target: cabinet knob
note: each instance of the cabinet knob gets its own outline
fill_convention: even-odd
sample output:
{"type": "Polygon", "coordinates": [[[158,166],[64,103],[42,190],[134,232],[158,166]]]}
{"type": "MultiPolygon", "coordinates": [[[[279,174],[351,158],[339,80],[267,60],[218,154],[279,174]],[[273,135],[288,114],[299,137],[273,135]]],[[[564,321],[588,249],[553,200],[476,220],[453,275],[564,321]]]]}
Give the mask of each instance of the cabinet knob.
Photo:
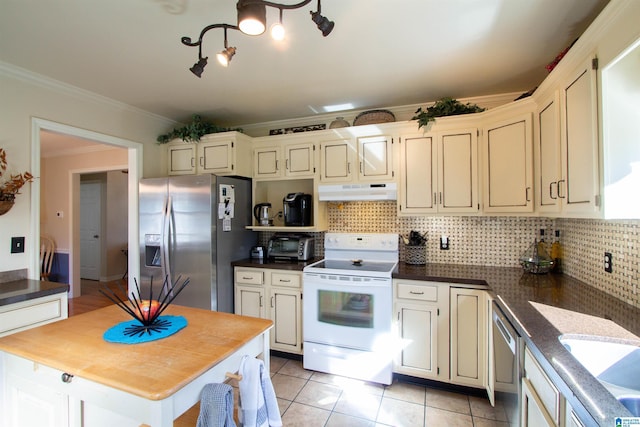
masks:
{"type": "Polygon", "coordinates": [[[72,379],[73,379],[73,375],[72,374],[64,373],[61,376],[61,378],[62,382],[67,383],[71,383],[72,379]]]}

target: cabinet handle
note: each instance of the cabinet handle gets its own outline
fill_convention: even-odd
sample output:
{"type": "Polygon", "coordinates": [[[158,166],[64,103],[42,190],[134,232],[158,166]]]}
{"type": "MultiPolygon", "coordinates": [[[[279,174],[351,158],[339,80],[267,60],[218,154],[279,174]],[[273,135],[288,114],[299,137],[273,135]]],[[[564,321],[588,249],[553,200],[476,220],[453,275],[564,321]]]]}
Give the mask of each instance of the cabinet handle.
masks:
{"type": "Polygon", "coordinates": [[[562,199],[566,198],[566,194],[565,196],[561,196],[560,190],[561,188],[561,183],[565,183],[565,182],[564,178],[563,180],[559,180],[557,183],[557,197],[562,199]]]}
{"type": "Polygon", "coordinates": [[[443,205],[443,193],[441,192],[439,192],[439,204],[442,205],[443,205]]]}
{"type": "Polygon", "coordinates": [[[549,197],[554,200],[555,200],[558,198],[553,196],[553,192],[552,190],[554,185],[558,186],[557,185],[557,182],[550,182],[549,187],[549,197]]]}
{"type": "Polygon", "coordinates": [[[416,292],[418,291],[411,291],[408,293],[415,295],[423,295],[424,293],[424,291],[416,292]]]}
{"type": "Polygon", "coordinates": [[[347,174],[351,174],[350,166],[350,162],[348,162],[347,165],[347,174]]]}
{"type": "Polygon", "coordinates": [[[193,156],[191,159],[191,167],[195,167],[195,159],[193,156]]]}
{"type": "Polygon", "coordinates": [[[249,280],[253,278],[251,277],[244,277],[243,275],[242,279],[245,280],[249,280]]]}
{"type": "Polygon", "coordinates": [[[71,383],[72,379],[73,379],[73,375],[67,373],[63,373],[61,376],[61,378],[62,382],[67,383],[71,383]]]}
{"type": "Polygon", "coordinates": [[[199,163],[202,168],[204,166],[203,161],[204,157],[202,156],[200,157],[199,158],[199,163]]]}
{"type": "Polygon", "coordinates": [[[289,279],[279,279],[279,282],[284,283],[289,283],[292,281],[289,279]]]}
{"type": "Polygon", "coordinates": [[[271,307],[272,309],[274,306],[274,298],[272,295],[271,299],[271,303],[270,301],[271,307]]]}
{"type": "Polygon", "coordinates": [[[530,193],[531,187],[526,187],[525,193],[526,201],[527,203],[531,201],[530,198],[530,193]]]}
{"type": "Polygon", "coordinates": [[[262,307],[263,307],[263,296],[260,296],[259,301],[259,306],[262,307]]]}
{"type": "Polygon", "coordinates": [[[435,191],[433,194],[433,204],[436,205],[437,205],[437,194],[435,191]]]}
{"type": "Polygon", "coordinates": [[[275,164],[275,168],[277,172],[279,169],[279,160],[276,160],[275,164]]]}
{"type": "Polygon", "coordinates": [[[359,165],[360,172],[362,175],[363,171],[363,162],[360,162],[359,165]]]}
{"type": "Polygon", "coordinates": [[[289,159],[285,159],[285,169],[288,170],[289,170],[289,159]]]}

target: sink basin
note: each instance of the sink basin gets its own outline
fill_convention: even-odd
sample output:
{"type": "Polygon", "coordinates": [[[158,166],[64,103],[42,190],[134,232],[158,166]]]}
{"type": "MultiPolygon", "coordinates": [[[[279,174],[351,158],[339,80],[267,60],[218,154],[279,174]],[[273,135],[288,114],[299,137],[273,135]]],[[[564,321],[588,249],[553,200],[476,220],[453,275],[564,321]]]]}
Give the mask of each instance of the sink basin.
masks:
{"type": "Polygon", "coordinates": [[[605,340],[600,337],[573,337],[559,336],[560,341],[575,358],[615,396],[619,399],[623,398],[630,399],[627,404],[636,406],[640,411],[640,360],[640,343],[622,340],[614,341],[605,340]]]}
{"type": "Polygon", "coordinates": [[[618,401],[630,411],[635,417],[640,417],[640,396],[621,396],[623,397],[618,397],[618,401]]]}

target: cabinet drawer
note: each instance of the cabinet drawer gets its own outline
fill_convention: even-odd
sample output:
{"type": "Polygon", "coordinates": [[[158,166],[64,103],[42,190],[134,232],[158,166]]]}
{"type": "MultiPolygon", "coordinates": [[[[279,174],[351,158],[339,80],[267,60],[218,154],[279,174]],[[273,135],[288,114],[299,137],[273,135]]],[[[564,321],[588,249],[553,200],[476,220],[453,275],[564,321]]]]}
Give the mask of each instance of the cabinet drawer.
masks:
{"type": "Polygon", "coordinates": [[[0,313],[0,336],[48,323],[53,320],[65,318],[67,313],[62,307],[63,302],[61,297],[42,297],[19,304],[11,305],[0,313]]]}
{"type": "Polygon", "coordinates": [[[271,280],[272,278],[271,285],[274,286],[279,286],[294,287],[299,288],[301,285],[301,276],[298,274],[276,273],[272,273],[271,280]]]}
{"type": "Polygon", "coordinates": [[[241,284],[249,284],[260,285],[264,284],[264,273],[261,271],[237,270],[235,277],[235,282],[241,284]]]}
{"type": "Polygon", "coordinates": [[[524,362],[525,376],[529,381],[535,390],[541,401],[556,425],[560,425],[560,394],[558,390],[544,372],[527,347],[525,350],[524,362]]]}
{"type": "Polygon", "coordinates": [[[437,286],[429,285],[422,285],[406,283],[397,283],[397,298],[412,299],[426,301],[431,301],[436,302],[438,299],[438,290],[437,286]]]}

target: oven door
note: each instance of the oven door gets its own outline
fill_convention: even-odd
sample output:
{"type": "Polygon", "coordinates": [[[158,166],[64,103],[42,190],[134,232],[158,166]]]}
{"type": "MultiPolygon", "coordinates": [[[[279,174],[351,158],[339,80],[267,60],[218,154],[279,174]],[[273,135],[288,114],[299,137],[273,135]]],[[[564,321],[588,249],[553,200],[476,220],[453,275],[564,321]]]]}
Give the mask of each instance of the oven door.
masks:
{"type": "Polygon", "coordinates": [[[304,341],[341,347],[370,351],[387,346],[391,335],[392,301],[391,278],[358,277],[345,275],[331,275],[319,273],[303,273],[303,331],[304,341]]]}

